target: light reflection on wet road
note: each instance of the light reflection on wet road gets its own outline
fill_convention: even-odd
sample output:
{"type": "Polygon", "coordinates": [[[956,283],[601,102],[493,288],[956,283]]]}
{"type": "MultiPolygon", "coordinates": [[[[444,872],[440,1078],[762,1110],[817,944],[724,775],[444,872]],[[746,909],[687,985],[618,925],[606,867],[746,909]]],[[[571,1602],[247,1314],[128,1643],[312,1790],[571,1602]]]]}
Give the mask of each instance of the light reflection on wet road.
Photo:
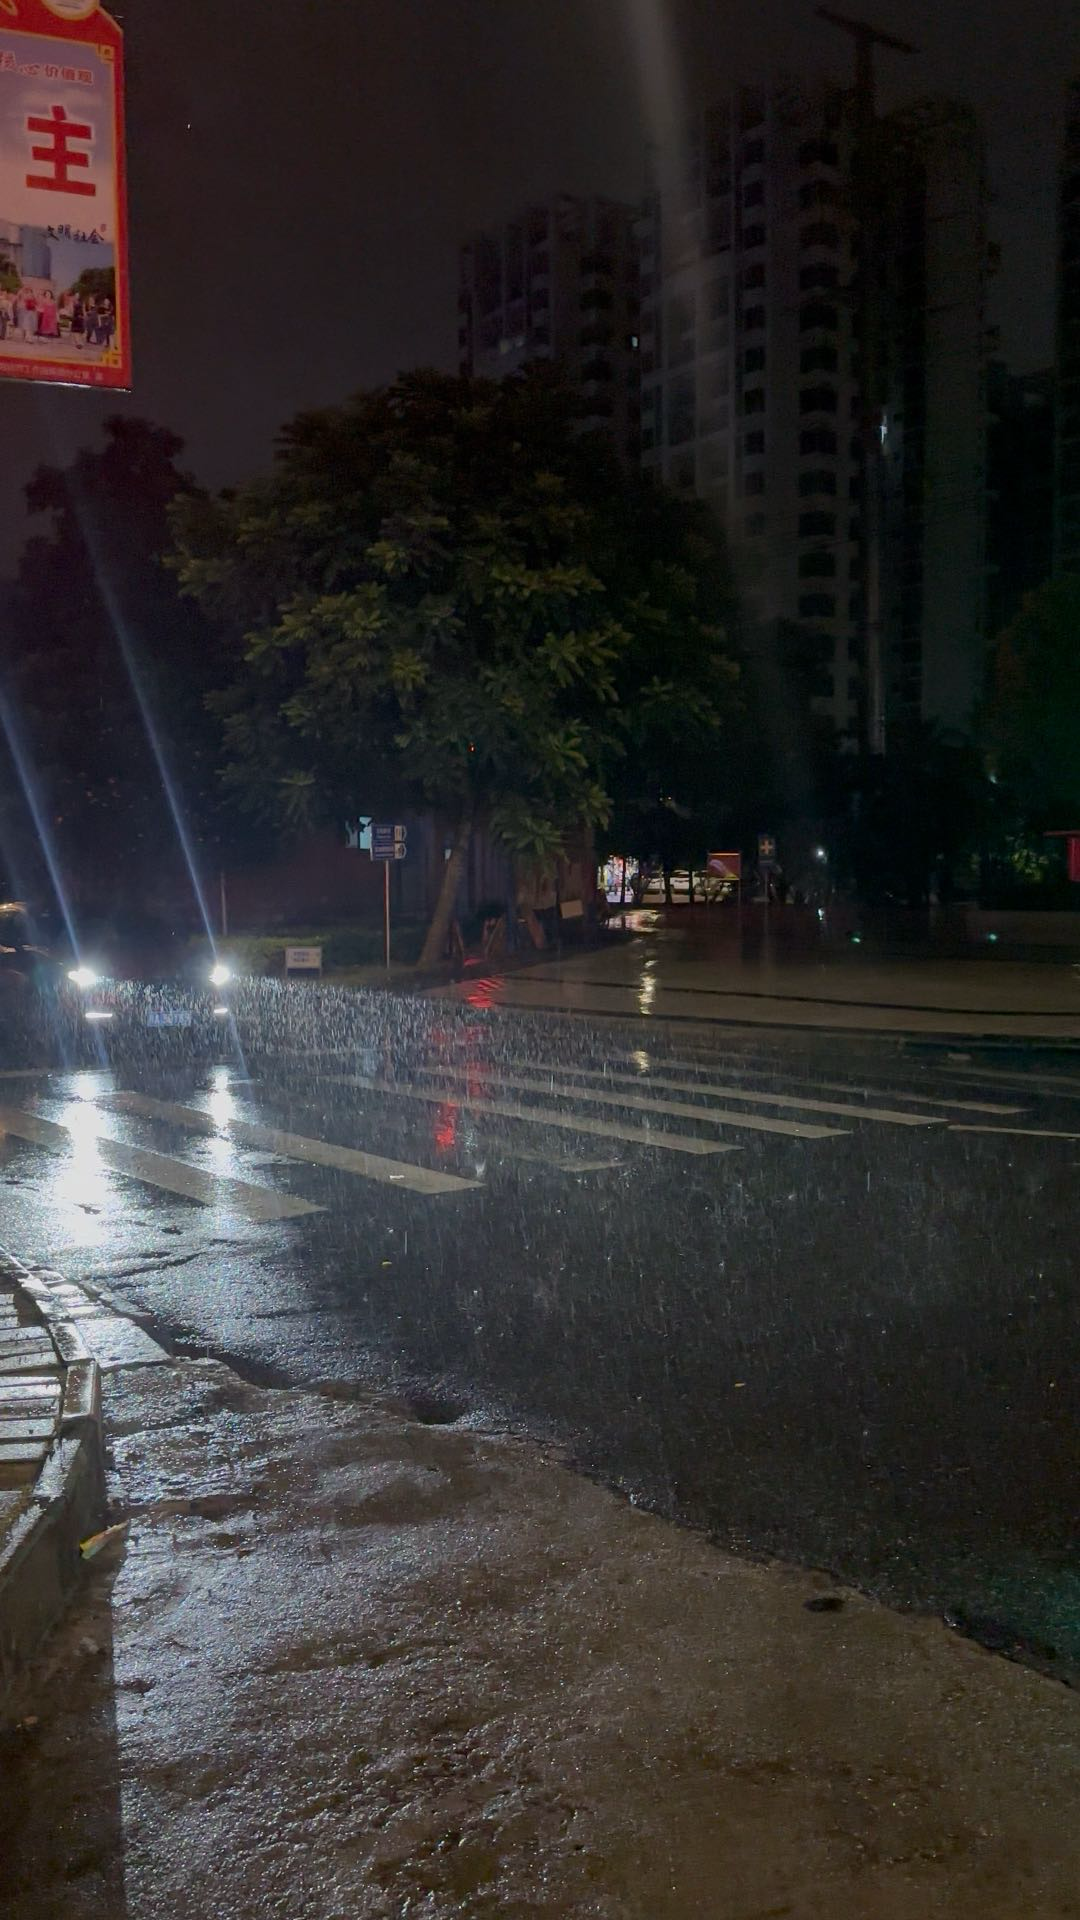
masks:
{"type": "Polygon", "coordinates": [[[243,1064],[127,1056],[112,1070],[0,1082],[3,1237],[15,1253],[109,1292],[185,1350],[221,1352],[267,1379],[415,1382],[566,1438],[579,1462],[729,1543],[813,1562],[895,1600],[951,1612],[989,1639],[1013,1636],[1059,1649],[1055,1666],[1080,1665],[1074,1438],[1080,1407],[1075,1290],[1080,1083],[1036,1056],[976,1054],[967,1064],[878,1042],[718,1033],[708,1042],[679,1031],[546,1018],[255,987],[240,1006],[243,1064]]]}

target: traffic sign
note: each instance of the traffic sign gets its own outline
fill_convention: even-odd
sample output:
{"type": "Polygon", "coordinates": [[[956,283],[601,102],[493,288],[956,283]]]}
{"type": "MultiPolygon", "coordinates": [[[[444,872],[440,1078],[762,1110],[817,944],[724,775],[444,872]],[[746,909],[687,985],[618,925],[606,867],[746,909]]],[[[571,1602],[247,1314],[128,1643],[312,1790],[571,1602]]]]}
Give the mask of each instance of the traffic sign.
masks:
{"type": "Polygon", "coordinates": [[[774,836],[767,833],[759,834],[757,844],[759,865],[766,864],[774,864],[776,860],[776,841],[774,836]]]}
{"type": "Polygon", "coordinates": [[[404,859],[407,855],[407,828],[403,825],[371,823],[371,858],[377,861],[391,861],[404,859]]]}
{"type": "Polygon", "coordinates": [[[370,817],[359,816],[355,821],[345,823],[346,847],[351,850],[371,852],[371,843],[372,821],[370,817]]]}

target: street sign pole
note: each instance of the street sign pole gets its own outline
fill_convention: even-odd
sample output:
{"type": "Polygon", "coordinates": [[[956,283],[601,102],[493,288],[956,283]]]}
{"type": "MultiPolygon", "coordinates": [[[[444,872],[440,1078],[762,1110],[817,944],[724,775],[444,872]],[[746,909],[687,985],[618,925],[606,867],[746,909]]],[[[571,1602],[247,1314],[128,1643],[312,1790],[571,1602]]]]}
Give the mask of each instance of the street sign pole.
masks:
{"type": "Polygon", "coordinates": [[[407,858],[407,826],[370,822],[370,854],[373,861],[382,861],[384,872],[383,903],[384,913],[384,962],[386,970],[390,969],[391,942],[390,897],[390,862],[407,858]]]}

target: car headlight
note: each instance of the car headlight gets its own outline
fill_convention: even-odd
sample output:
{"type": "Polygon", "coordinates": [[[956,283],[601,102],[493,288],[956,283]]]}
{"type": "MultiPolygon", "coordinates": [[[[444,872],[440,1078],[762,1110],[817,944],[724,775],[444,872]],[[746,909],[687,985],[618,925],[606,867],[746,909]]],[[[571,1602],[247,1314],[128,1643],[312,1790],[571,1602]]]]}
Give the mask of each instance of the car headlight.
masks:
{"type": "Polygon", "coordinates": [[[69,970],[67,977],[74,984],[82,989],[88,989],[98,984],[99,976],[92,968],[81,965],[69,970]]]}
{"type": "Polygon", "coordinates": [[[233,977],[232,970],[227,964],[217,961],[211,969],[209,977],[211,983],[216,986],[221,987],[229,983],[233,977]]]}

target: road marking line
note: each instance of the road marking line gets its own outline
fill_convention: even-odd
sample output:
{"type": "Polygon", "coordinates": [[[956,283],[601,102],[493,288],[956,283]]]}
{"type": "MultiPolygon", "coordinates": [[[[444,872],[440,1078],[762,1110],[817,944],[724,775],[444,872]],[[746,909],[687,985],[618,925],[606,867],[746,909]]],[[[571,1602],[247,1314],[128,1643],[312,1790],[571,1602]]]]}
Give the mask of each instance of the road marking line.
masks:
{"type": "MultiPolygon", "coordinates": [[[[728,1125],[804,1139],[843,1137],[842,1130],[805,1123],[770,1119],[681,1102],[654,1100],[629,1094],[611,1093],[580,1084],[555,1085],[548,1074],[546,1085],[548,1090],[564,1098],[578,1098],[589,1102],[649,1113],[653,1112],[715,1124],[728,1125]]],[[[422,1070],[430,1077],[466,1078],[473,1074],[487,1074],[496,1085],[538,1093],[545,1091],[545,1069],[536,1069],[540,1080],[475,1066],[470,1068],[430,1068],[422,1070]]],[[[612,1075],[606,1078],[632,1080],[633,1076],[612,1075]]],[[[653,1081],[655,1085],[676,1084],[653,1081]]]]}
{"type": "Polygon", "coordinates": [[[266,1148],[295,1160],[331,1167],[357,1176],[393,1184],[400,1188],[428,1195],[439,1195],[475,1189],[484,1183],[472,1179],[297,1135],[293,1133],[229,1117],[219,1121],[209,1112],[130,1093],[107,1096],[107,1104],[138,1115],[158,1119],[212,1136],[227,1132],[243,1145],[266,1148]]]}
{"type": "MultiPolygon", "coordinates": [[[[754,1091],[717,1083],[704,1084],[653,1075],[610,1073],[603,1070],[544,1066],[536,1071],[560,1073],[640,1085],[650,1085],[676,1091],[696,1092],[703,1095],[799,1110],[805,1110],[912,1127],[931,1127],[945,1124],[945,1116],[912,1114],[895,1110],[754,1091]]],[[[756,1124],[769,1129],[790,1131],[794,1123],[754,1121],[739,1115],[712,1115],[740,1125],[756,1124]]],[[[825,1137],[847,1131],[825,1128],[808,1128],[804,1137],[825,1137]]],[[[570,1088],[580,1093],[588,1090],[570,1088]]],[[[700,1109],[705,1115],[710,1110],[700,1109]]]]}
{"type": "MultiPolygon", "coordinates": [[[[813,1078],[805,1083],[810,1090],[856,1095],[866,1095],[887,1100],[899,1099],[915,1105],[938,1107],[954,1110],[1004,1116],[1022,1115],[1026,1109],[1020,1106],[939,1098],[913,1092],[901,1087],[883,1088],[866,1086],[852,1082],[835,1082],[813,1078]]],[[[716,1071],[718,1063],[704,1060],[685,1060],[656,1058],[655,1065],[658,1069],[704,1073],[716,1071]]],[[[743,1066],[744,1072],[755,1078],[785,1078],[776,1065],[746,1065],[732,1054],[734,1066],[743,1066]]],[[[640,1077],[654,1077],[651,1065],[640,1077]]],[[[632,1060],[634,1055],[623,1053],[613,1057],[632,1060]]],[[[733,1067],[729,1066],[721,1071],[732,1071],[733,1067]]]]}
{"type": "MultiPolygon", "coordinates": [[[[106,1135],[95,1134],[92,1142],[95,1159],[110,1170],[207,1205],[240,1212],[254,1221],[278,1220],[325,1210],[312,1203],[230,1177],[214,1175],[178,1159],[125,1143],[106,1135]]],[[[86,1144],[69,1126],[20,1111],[0,1107],[0,1131],[54,1152],[67,1152],[86,1144]]]]}
{"type": "Polygon", "coordinates": [[[580,1174],[619,1168],[625,1163],[620,1159],[606,1158],[581,1159],[573,1156],[559,1157],[553,1153],[548,1154],[509,1146],[503,1140],[498,1140],[489,1147],[485,1145],[484,1152],[490,1152],[501,1159],[507,1158],[542,1165],[560,1173],[580,1174]]]}
{"type": "Polygon", "coordinates": [[[1075,1141],[1080,1139],[1080,1133],[1045,1129],[1019,1128],[977,1124],[953,1124],[948,1130],[969,1133],[1004,1135],[1014,1137],[1050,1138],[1075,1141]]]}
{"type": "Polygon", "coordinates": [[[1019,1092],[1076,1099],[1080,1093],[1080,1077],[1060,1075],[1037,1079],[1021,1074],[985,1068],[965,1068],[949,1066],[936,1069],[940,1074],[962,1081],[1002,1085],[1019,1092]]]}
{"type": "Polygon", "coordinates": [[[696,1155],[710,1155],[740,1150],[732,1144],[712,1141],[690,1135],[677,1135],[642,1127],[618,1127],[606,1122],[582,1117],[570,1119],[564,1112],[436,1091],[429,1092],[419,1088],[357,1076],[333,1076],[336,1084],[350,1085],[398,1098],[417,1100],[432,1104],[447,1104],[461,1110],[526,1121],[536,1125],[562,1128],[566,1130],[626,1141],[633,1144],[696,1155]]]}

